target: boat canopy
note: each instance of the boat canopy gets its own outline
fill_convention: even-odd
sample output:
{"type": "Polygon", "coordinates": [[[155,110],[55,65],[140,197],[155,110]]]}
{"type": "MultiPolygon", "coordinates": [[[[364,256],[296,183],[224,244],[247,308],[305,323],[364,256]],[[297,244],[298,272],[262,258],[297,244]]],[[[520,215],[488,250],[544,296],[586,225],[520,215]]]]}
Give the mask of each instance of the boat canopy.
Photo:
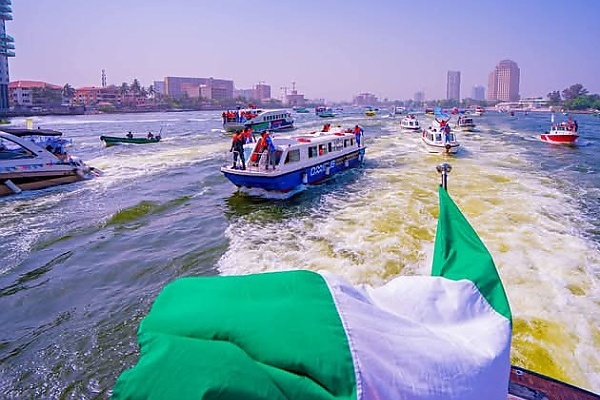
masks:
{"type": "Polygon", "coordinates": [[[37,128],[39,129],[15,128],[1,128],[0,131],[16,136],[20,137],[27,136],[62,136],[62,132],[50,129],[43,129],[37,128]]]}

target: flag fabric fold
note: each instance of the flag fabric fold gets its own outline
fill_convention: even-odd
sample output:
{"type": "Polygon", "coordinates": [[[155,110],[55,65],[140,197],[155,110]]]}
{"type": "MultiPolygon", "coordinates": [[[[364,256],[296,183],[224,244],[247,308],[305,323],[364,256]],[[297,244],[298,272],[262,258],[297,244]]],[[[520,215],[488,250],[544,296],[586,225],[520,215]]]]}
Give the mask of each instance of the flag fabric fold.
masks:
{"type": "Polygon", "coordinates": [[[469,224],[444,190],[440,188],[440,216],[437,229],[432,276],[397,277],[381,287],[355,286],[337,275],[303,270],[234,276],[180,278],[165,287],[140,325],[138,333],[140,357],[136,365],[121,374],[113,390],[113,397],[120,399],[365,399],[506,399],[510,366],[509,354],[511,333],[510,308],[491,257],[469,224]]]}

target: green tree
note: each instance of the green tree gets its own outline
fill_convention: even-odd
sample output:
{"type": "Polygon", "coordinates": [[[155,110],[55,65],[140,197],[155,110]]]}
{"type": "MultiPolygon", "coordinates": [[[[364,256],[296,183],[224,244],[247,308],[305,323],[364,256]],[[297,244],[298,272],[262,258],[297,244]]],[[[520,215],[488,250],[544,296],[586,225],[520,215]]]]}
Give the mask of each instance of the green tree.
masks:
{"type": "Polygon", "coordinates": [[[134,95],[140,95],[142,87],[137,79],[138,78],[135,78],[132,83],[130,87],[130,88],[134,95]]]}
{"type": "Polygon", "coordinates": [[[126,95],[129,91],[129,85],[125,82],[124,81],[120,87],[119,92],[122,95],[126,95]]]}
{"type": "Polygon", "coordinates": [[[559,91],[553,91],[547,94],[547,98],[549,99],[549,105],[559,105],[561,102],[561,95],[559,91]]]}
{"type": "Polygon", "coordinates": [[[564,89],[562,92],[563,98],[566,100],[573,100],[581,96],[584,96],[588,94],[588,90],[584,88],[582,84],[577,83],[577,84],[572,85],[568,88],[564,89]]]}

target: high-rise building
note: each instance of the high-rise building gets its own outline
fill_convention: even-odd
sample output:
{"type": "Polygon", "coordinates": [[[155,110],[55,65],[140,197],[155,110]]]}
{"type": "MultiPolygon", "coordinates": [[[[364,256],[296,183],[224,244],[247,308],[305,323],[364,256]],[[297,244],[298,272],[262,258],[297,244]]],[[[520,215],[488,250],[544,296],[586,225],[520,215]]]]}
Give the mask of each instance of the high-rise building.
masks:
{"type": "Polygon", "coordinates": [[[485,88],[482,86],[474,86],[472,92],[471,98],[474,100],[478,101],[482,101],[485,100],[485,88]]]}
{"type": "Polygon", "coordinates": [[[421,91],[419,91],[415,93],[414,97],[414,101],[418,103],[421,103],[425,101],[425,92],[421,91]]]}
{"type": "Polygon", "coordinates": [[[12,15],[11,0],[0,0],[0,111],[9,109],[9,84],[10,80],[9,75],[9,71],[8,58],[15,56],[14,38],[6,33],[6,29],[5,22],[13,19],[12,15]]]}
{"type": "Polygon", "coordinates": [[[508,60],[502,60],[489,75],[488,80],[488,91],[487,98],[491,101],[519,101],[520,70],[518,66],[514,61],[508,60]]]}
{"type": "Polygon", "coordinates": [[[460,81],[461,77],[460,71],[448,71],[447,76],[447,94],[446,98],[449,100],[460,100],[460,81]]]}

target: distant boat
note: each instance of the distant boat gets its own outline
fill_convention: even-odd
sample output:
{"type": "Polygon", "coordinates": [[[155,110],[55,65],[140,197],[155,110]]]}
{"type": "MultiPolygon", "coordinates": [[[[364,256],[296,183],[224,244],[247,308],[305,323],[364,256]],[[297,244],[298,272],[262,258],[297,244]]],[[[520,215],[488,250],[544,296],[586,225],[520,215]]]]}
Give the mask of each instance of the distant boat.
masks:
{"type": "Polygon", "coordinates": [[[122,143],[131,144],[143,144],[156,143],[161,140],[161,136],[155,136],[151,138],[145,137],[125,137],[127,136],[122,137],[106,136],[102,135],[104,136],[100,136],[100,140],[104,142],[107,147],[115,145],[124,144],[122,143]]]}
{"type": "Polygon", "coordinates": [[[318,116],[322,118],[332,118],[336,116],[331,107],[319,106],[315,108],[315,114],[318,116]]]}
{"type": "Polygon", "coordinates": [[[372,117],[377,115],[377,109],[374,108],[370,106],[367,106],[365,110],[365,115],[369,117],[372,117]]]}
{"type": "Polygon", "coordinates": [[[568,123],[553,124],[549,130],[540,135],[540,139],[545,142],[555,144],[570,145],[574,145],[576,141],[579,136],[577,132],[577,125],[571,121],[570,119],[568,123]]]}
{"type": "Polygon", "coordinates": [[[400,124],[401,128],[406,130],[413,131],[420,131],[421,127],[418,120],[414,115],[410,114],[409,115],[403,118],[400,122],[400,124]]]}
{"type": "Polygon", "coordinates": [[[253,108],[241,109],[233,111],[225,111],[222,113],[224,129],[228,132],[234,132],[248,127],[252,128],[254,133],[260,133],[264,131],[280,131],[294,129],[294,120],[289,110],[283,109],[279,109],[265,110],[253,108]]]}
{"type": "Polygon", "coordinates": [[[310,112],[307,108],[303,107],[294,107],[293,110],[297,113],[310,113],[310,112]]]}
{"type": "Polygon", "coordinates": [[[465,132],[471,132],[475,130],[476,125],[474,122],[473,118],[464,116],[460,116],[457,121],[457,123],[455,126],[456,129],[465,132]]]}

